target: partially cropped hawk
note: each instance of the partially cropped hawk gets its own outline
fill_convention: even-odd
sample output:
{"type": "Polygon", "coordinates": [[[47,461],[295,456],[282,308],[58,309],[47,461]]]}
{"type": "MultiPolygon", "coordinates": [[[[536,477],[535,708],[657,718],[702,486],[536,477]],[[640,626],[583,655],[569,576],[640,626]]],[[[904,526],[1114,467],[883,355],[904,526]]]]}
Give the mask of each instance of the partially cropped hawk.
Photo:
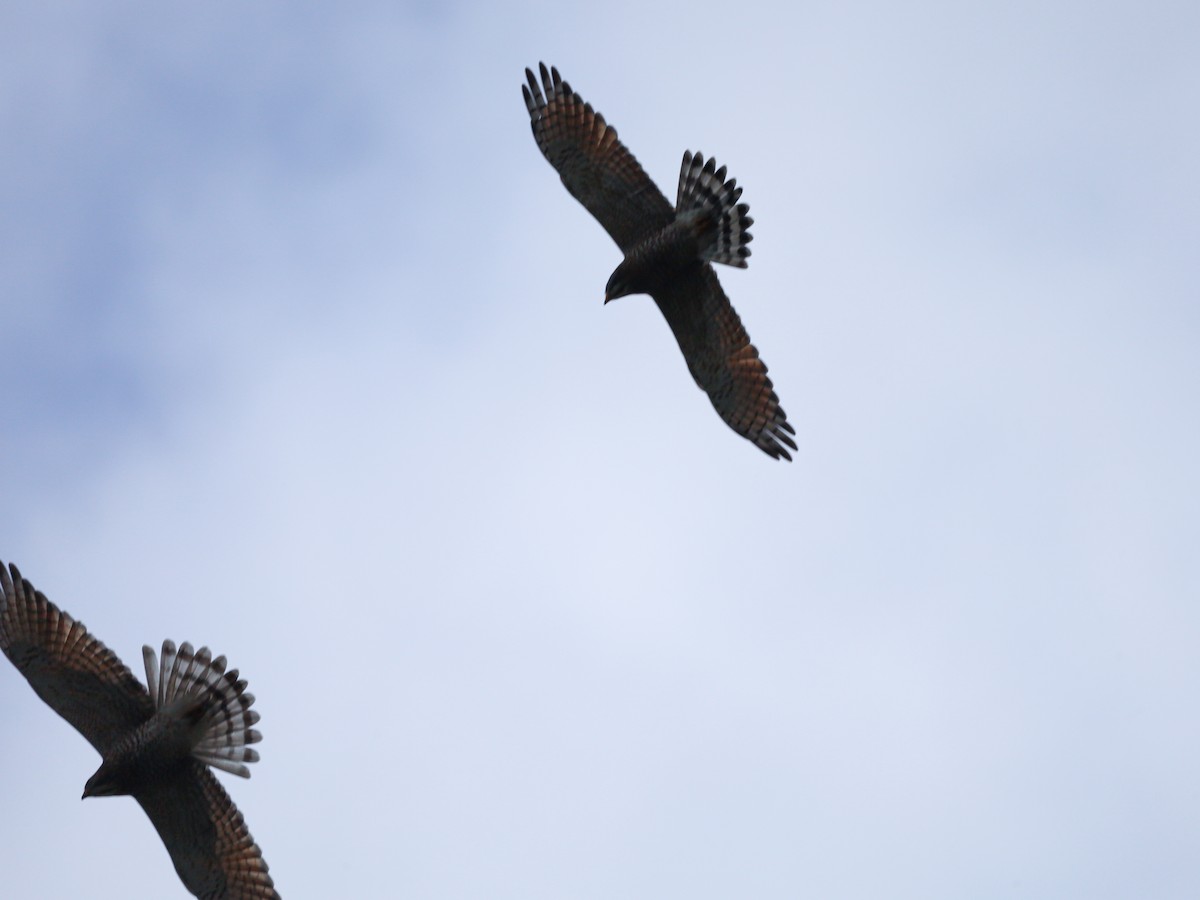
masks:
{"type": "Polygon", "coordinates": [[[605,302],[630,294],[647,293],[654,298],[679,344],[693,378],[728,425],[773,458],[792,459],[787,448],[795,450],[794,429],[789,424],[761,359],[718,281],[712,262],[746,268],[751,236],[747,204],[737,202],[743,190],[711,159],[685,151],[674,208],[620,141],[615,130],[561,78],[557,70],[540,64],[541,85],[529,68],[522,88],[536,142],[571,194],[601,223],[626,256],[607,283],[605,302]]]}
{"type": "Polygon", "coordinates": [[[163,642],[161,663],[149,646],[142,648],[149,690],[142,686],[113,652],[22,578],[15,565],[8,572],[0,562],[0,647],[43,700],[74,727],[103,755],[102,764],[85,785],[83,796],[132,795],[144,809],[160,836],[185,887],[196,897],[212,900],[268,900],[278,898],[267,865],[236,807],[208,766],[249,778],[246,764],[259,758],[249,746],[262,738],[253,727],[259,715],[250,708],[254,700],[236,670],[226,671],[224,657],[213,658],[208,649],[163,642]]]}

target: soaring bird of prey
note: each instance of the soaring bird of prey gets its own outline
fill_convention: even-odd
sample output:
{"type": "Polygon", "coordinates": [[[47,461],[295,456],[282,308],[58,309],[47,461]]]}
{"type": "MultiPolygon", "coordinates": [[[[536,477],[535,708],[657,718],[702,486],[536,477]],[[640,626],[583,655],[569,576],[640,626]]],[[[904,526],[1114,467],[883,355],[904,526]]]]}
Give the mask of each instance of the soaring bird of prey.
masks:
{"type": "Polygon", "coordinates": [[[225,671],[225,657],[213,658],[209,649],[163,642],[161,662],[151,647],[142,648],[149,690],[142,686],[113,652],[22,578],[15,564],[7,572],[0,562],[0,647],[45,703],[65,719],[101,753],[102,764],[86,783],[82,796],[132,795],[146,812],[160,836],[184,885],[194,896],[208,900],[246,900],[278,897],[261,852],[232,801],[209,769],[209,765],[248,778],[246,763],[257,761],[258,753],[248,746],[262,738],[252,727],[260,717],[250,708],[254,700],[235,670],[225,671]]]}
{"type": "Polygon", "coordinates": [[[646,292],[653,297],[675,336],[693,377],[727,425],[773,458],[792,459],[787,448],[796,449],[793,434],[761,359],[720,285],[712,262],[746,268],[750,242],[748,204],[738,203],[742,191],[733,179],[725,180],[726,168],[699,153],[684,152],[674,209],[619,139],[615,130],[561,78],[557,70],[540,64],[541,85],[528,68],[522,89],[537,144],[570,193],[600,222],[625,255],[607,283],[605,301],[646,292]]]}

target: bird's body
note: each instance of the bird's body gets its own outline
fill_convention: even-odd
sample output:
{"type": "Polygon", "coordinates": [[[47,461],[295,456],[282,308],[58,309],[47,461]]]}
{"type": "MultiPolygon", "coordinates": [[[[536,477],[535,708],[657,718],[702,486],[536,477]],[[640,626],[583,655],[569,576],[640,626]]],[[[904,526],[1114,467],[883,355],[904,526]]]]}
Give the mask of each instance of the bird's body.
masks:
{"type": "Polygon", "coordinates": [[[189,728],[170,714],[158,712],[145,722],[118,739],[104,755],[101,768],[85,787],[84,796],[132,795],[136,791],[156,783],[176,777],[180,769],[191,761],[192,744],[189,738],[189,728]]]}
{"type": "Polygon", "coordinates": [[[625,256],[607,283],[605,301],[642,292],[651,295],[671,327],[692,375],[727,424],[772,457],[790,459],[787,447],[796,450],[793,433],[764,366],[721,286],[711,263],[746,267],[750,240],[748,206],[738,202],[742,191],[710,157],[684,152],[676,204],[671,204],[619,140],[615,130],[561,79],[557,70],[540,65],[541,83],[528,68],[523,92],[536,141],[570,193],[585,206],[613,238],[625,256]]]}
{"type": "Polygon", "coordinates": [[[654,294],[662,291],[678,280],[698,273],[705,263],[701,258],[704,234],[712,232],[711,219],[694,212],[672,222],[631,247],[610,278],[606,288],[606,301],[634,294],[654,294]]]}
{"type": "Polygon", "coordinates": [[[207,647],[196,651],[188,644],[163,643],[161,661],[150,647],[142,648],[149,688],[143,687],[115,654],[25,580],[14,565],[7,571],[0,563],[0,648],[47,704],[78,730],[102,755],[102,763],[85,785],[83,797],[130,795],[142,806],[162,839],[182,882],[193,895],[208,900],[278,900],[268,868],[234,804],[209,770],[211,765],[248,778],[246,763],[257,761],[258,754],[249,746],[262,738],[253,727],[259,715],[250,708],[254,700],[236,670],[226,671],[224,657],[213,658],[207,647]]]}

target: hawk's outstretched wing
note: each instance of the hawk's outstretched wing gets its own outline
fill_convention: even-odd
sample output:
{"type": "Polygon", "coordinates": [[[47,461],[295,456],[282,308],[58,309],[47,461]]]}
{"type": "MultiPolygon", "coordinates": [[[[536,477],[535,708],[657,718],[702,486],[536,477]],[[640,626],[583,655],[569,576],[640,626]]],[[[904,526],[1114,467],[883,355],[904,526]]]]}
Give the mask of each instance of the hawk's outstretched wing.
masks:
{"type": "Polygon", "coordinates": [[[557,70],[539,63],[541,85],[530,68],[525,70],[527,82],[522,88],[537,145],[558,172],[567,190],[597,218],[627,256],[613,277],[625,274],[614,297],[649,290],[671,327],[691,373],[726,423],[773,458],[791,459],[788,449],[795,450],[794,429],[787,421],[764,365],[718,281],[709,259],[745,267],[748,206],[736,203],[741,192],[710,159],[706,166],[702,155],[685,154],[680,178],[679,207],[694,218],[699,208],[715,205],[725,255],[698,254],[697,239],[684,228],[667,229],[678,220],[676,211],[618,138],[614,129],[562,80],[557,70]],[[684,200],[697,194],[686,207],[684,200]]]}
{"type": "Polygon", "coordinates": [[[16,566],[10,564],[11,577],[0,562],[0,647],[43,701],[81,733],[103,755],[120,735],[125,734],[150,718],[155,712],[147,691],[113,652],[88,632],[85,626],[58,608],[21,576],[16,566]]]}
{"type": "MultiPolygon", "coordinates": [[[[151,696],[119,659],[72,617],[58,608],[21,576],[15,564],[7,572],[0,563],[0,647],[44,701],[83,734],[108,759],[108,751],[155,714],[151,696]]],[[[278,900],[268,869],[238,810],[207,767],[191,757],[183,761],[165,760],[132,791],[157,829],[186,888],[204,900],[278,900]]]]}
{"type": "Polygon", "coordinates": [[[797,450],[797,446],[791,436],[795,433],[780,405],[767,371],[710,265],[706,264],[685,273],[652,295],[673,331],[694,380],[708,395],[717,412],[731,428],[774,458],[792,459],[787,449],[797,450]]]}
{"type": "Polygon", "coordinates": [[[674,208],[619,139],[615,130],[561,79],[557,70],[539,63],[543,92],[531,70],[526,68],[528,85],[522,87],[537,144],[550,163],[559,173],[566,188],[602,224],[624,253],[648,235],[672,223],[675,213],[674,208]]]}
{"type": "Polygon", "coordinates": [[[191,894],[206,900],[278,900],[267,866],[240,813],[210,770],[199,762],[189,761],[187,768],[172,778],[136,792],[134,796],[150,818],[170,855],[178,875],[191,894]]]}

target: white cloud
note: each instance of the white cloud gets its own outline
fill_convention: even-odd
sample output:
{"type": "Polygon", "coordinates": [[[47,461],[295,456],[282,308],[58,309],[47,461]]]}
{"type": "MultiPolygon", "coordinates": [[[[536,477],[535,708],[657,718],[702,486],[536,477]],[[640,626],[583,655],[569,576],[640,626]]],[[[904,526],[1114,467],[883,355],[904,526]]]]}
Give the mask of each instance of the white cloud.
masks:
{"type": "MultiPolygon", "coordinates": [[[[1196,127],[1178,113],[1199,72],[1182,14],[1016,8],[976,18],[946,6],[704,10],[683,17],[640,4],[583,22],[556,7],[251,11],[219,5],[182,13],[119,11],[72,19],[6,12],[1,32],[4,195],[0,375],[8,423],[0,440],[10,510],[0,553],[124,657],[166,637],[207,643],[244,671],[263,711],[264,758],[251,781],[230,786],[287,897],[1181,896],[1196,888],[1186,835],[1194,835],[1196,646],[1195,308],[1196,127]],[[610,119],[663,186],[688,146],[716,154],[744,186],[756,220],[752,267],[720,276],[767,362],[799,437],[796,463],[775,465],[725,428],[689,378],[664,322],[645,297],[600,305],[618,251],[561,186],[530,140],[519,92],[523,66],[550,61],[610,119]]],[[[76,801],[96,755],[8,669],[0,669],[0,771],[7,888],[15,897],[183,893],[152,830],[132,801],[76,801]],[[53,846],[71,853],[71,867],[48,865],[53,846]]]]}

